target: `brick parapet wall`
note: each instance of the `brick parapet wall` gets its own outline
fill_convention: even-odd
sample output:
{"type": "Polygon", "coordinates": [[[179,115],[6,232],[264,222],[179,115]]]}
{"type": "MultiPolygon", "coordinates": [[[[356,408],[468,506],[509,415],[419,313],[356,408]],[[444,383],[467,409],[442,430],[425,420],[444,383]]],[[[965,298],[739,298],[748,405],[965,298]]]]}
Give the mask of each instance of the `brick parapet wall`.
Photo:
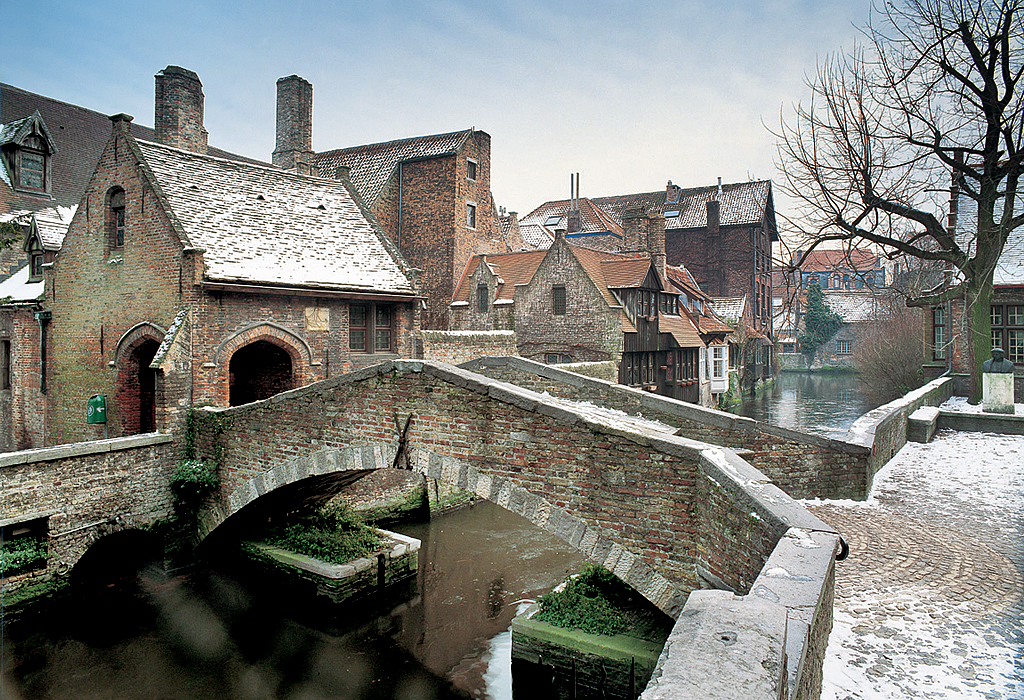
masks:
{"type": "Polygon", "coordinates": [[[422,340],[422,359],[443,362],[455,365],[483,356],[516,354],[516,339],[514,331],[485,331],[470,331],[414,331],[414,335],[422,340]]]}
{"type": "Polygon", "coordinates": [[[170,435],[149,434],[16,452],[0,455],[0,480],[4,507],[0,522],[6,525],[48,518],[49,556],[46,569],[5,581],[5,590],[30,579],[62,573],[70,569],[87,549],[104,534],[124,529],[144,526],[170,514],[172,498],[168,483],[182,448],[170,435]]]}
{"type": "Polygon", "coordinates": [[[743,457],[793,498],[865,498],[870,488],[868,469],[870,449],[861,445],[809,435],[759,422],[743,417],[656,395],[595,378],[581,376],[565,369],[532,362],[524,358],[482,358],[463,365],[472,370],[537,391],[573,400],[587,401],[660,421],[676,428],[679,435],[742,451],[743,457]]]}

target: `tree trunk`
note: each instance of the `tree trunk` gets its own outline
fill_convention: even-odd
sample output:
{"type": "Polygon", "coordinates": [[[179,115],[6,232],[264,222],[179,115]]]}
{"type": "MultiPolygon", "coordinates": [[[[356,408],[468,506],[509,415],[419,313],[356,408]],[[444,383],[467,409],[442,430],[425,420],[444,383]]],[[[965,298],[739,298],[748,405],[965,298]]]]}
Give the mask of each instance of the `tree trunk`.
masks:
{"type": "Polygon", "coordinates": [[[985,280],[979,284],[968,286],[965,298],[966,305],[965,314],[965,332],[967,336],[966,346],[968,355],[966,359],[971,372],[971,387],[968,402],[975,405],[982,400],[982,365],[990,357],[991,345],[991,324],[990,307],[993,290],[991,282],[991,275],[987,275],[985,280]]]}

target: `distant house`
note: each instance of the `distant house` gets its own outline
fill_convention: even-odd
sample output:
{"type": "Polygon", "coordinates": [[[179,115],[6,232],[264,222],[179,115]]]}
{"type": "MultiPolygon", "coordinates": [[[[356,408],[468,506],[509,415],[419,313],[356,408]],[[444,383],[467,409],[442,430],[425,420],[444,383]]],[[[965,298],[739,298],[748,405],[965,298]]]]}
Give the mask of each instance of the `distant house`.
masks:
{"type": "Polygon", "coordinates": [[[823,366],[833,366],[852,367],[862,333],[890,309],[890,298],[887,294],[857,292],[831,291],[823,291],[823,298],[828,307],[843,319],[843,325],[827,343],[816,350],[815,362],[823,366]]]}
{"type": "Polygon", "coordinates": [[[659,241],[661,215],[633,217],[624,235],[626,247],[638,248],[635,253],[624,254],[592,249],[570,241],[568,234],[558,227],[550,246],[544,250],[471,257],[451,303],[452,326],[461,330],[515,330],[519,355],[547,363],[606,361],[614,364],[619,383],[707,406],[714,402],[712,380],[717,394],[728,390],[728,353],[725,339],[731,329],[711,317],[708,300],[685,270],[664,267],[664,256],[640,251],[639,239],[659,241]]]}
{"type": "Polygon", "coordinates": [[[879,256],[870,252],[861,250],[827,249],[816,249],[804,255],[801,251],[796,251],[793,256],[793,265],[799,265],[799,289],[801,294],[805,295],[809,284],[818,284],[822,290],[843,290],[850,291],[883,289],[888,286],[887,272],[879,256]]]}
{"type": "Polygon", "coordinates": [[[747,354],[738,360],[744,367],[742,375],[750,387],[772,376],[774,333],[772,328],[771,243],[778,240],[771,181],[751,182],[685,189],[669,183],[664,191],[591,198],[578,198],[547,202],[519,220],[524,239],[537,240],[553,235],[555,227],[564,227],[567,240],[579,245],[610,251],[623,250],[627,236],[625,230],[627,213],[638,209],[663,214],[665,221],[665,248],[668,264],[685,267],[693,276],[702,291],[714,298],[745,298],[749,312],[741,321],[746,324],[742,334],[750,340],[747,354]]]}

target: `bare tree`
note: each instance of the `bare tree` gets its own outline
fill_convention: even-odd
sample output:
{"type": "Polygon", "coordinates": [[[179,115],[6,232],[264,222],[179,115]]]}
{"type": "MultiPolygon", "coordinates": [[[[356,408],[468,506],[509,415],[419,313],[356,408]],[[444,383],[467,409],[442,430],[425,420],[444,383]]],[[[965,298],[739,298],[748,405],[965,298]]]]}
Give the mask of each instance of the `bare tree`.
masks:
{"type": "Polygon", "coordinates": [[[790,121],[783,119],[777,135],[783,181],[779,188],[798,201],[803,230],[809,231],[808,251],[821,244],[855,247],[872,245],[890,257],[904,256],[944,267],[949,273],[945,284],[908,297],[908,306],[930,306],[955,298],[964,298],[974,387],[971,398],[979,398],[981,364],[988,354],[993,271],[1010,232],[1024,223],[1024,214],[1013,211],[1024,160],[1024,100],[1020,83],[1024,66],[1024,35],[1020,0],[894,0],[874,9],[864,32],[865,44],[826,61],[809,81],[811,102],[798,105],[790,121]],[[952,232],[944,225],[942,214],[951,191],[958,190],[977,204],[977,230],[952,232]]]}
{"type": "Polygon", "coordinates": [[[858,336],[854,352],[854,365],[869,394],[882,403],[895,399],[922,385],[924,381],[921,366],[921,358],[924,351],[920,320],[914,310],[894,305],[883,310],[858,336]]]}

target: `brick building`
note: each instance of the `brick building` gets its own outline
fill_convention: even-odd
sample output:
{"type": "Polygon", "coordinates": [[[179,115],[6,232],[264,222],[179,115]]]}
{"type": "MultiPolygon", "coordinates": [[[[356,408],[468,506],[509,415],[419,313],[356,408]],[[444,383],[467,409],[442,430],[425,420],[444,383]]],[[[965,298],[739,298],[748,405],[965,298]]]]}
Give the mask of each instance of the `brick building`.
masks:
{"type": "Polygon", "coordinates": [[[413,355],[412,336],[419,314],[415,277],[349,183],[210,155],[202,119],[203,89],[195,73],[171,66],[157,75],[156,143],[134,137],[131,116],[116,115],[106,122],[108,135],[52,267],[44,270],[45,291],[38,305],[50,315],[39,377],[46,387],[46,444],[102,437],[102,428],[85,423],[86,401],[95,394],[105,394],[111,435],[171,429],[180,423],[191,404],[237,405],[384,359],[413,355]]]}
{"type": "Polygon", "coordinates": [[[744,299],[746,313],[737,320],[744,325],[735,329],[747,342],[742,356],[736,357],[747,389],[771,378],[773,370],[773,356],[771,244],[778,239],[771,181],[760,181],[683,189],[670,182],[664,191],[591,198],[574,198],[579,204],[574,208],[573,199],[547,202],[522,218],[520,224],[524,239],[543,241],[558,226],[565,227],[566,237],[580,245],[611,251],[621,250],[626,243],[625,221],[627,213],[639,209],[661,213],[665,220],[665,251],[669,265],[685,267],[705,294],[718,299],[744,299]]]}
{"type": "Polygon", "coordinates": [[[422,291],[424,298],[423,328],[445,330],[448,326],[448,306],[459,277],[471,254],[498,253],[523,249],[517,227],[503,226],[490,189],[490,135],[474,128],[453,132],[317,152],[312,149],[312,84],[295,74],[277,81],[277,140],[272,162],[279,167],[331,177],[345,177],[351,182],[378,222],[411,266],[422,270],[422,291]]]}
{"type": "MultiPolygon", "coordinates": [[[[730,329],[708,315],[707,300],[685,270],[664,266],[662,216],[634,213],[628,216],[621,247],[634,249],[632,253],[616,253],[594,249],[572,242],[565,230],[558,228],[548,249],[500,255],[473,256],[468,263],[451,304],[452,325],[461,330],[515,330],[519,355],[547,363],[610,361],[618,367],[618,382],[706,406],[712,403],[712,369],[722,381],[726,368],[725,338],[730,329]]],[[[727,389],[727,381],[715,383],[718,393],[727,389]]]]}

